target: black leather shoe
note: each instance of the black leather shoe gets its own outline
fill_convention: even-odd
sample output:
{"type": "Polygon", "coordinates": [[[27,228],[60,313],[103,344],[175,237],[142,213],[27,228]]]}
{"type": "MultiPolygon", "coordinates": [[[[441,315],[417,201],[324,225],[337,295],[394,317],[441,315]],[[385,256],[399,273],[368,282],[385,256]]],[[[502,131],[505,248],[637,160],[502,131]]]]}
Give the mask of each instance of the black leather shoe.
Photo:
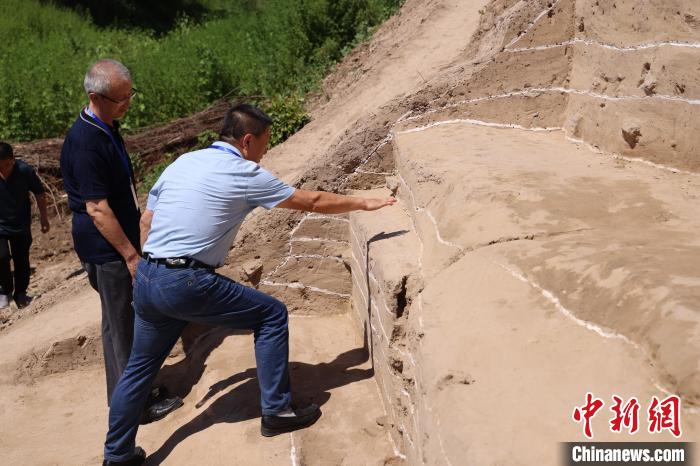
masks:
{"type": "Polygon", "coordinates": [[[103,462],[103,466],[138,466],[142,465],[145,461],[146,457],[146,453],[142,448],[137,446],[134,451],[134,455],[130,459],[120,462],[104,460],[103,462]]]}
{"type": "Polygon", "coordinates": [[[146,424],[157,421],[163,418],[180,407],[184,404],[183,400],[180,397],[177,396],[168,398],[155,402],[147,407],[144,411],[141,419],[140,424],[146,424]]]}
{"type": "Polygon", "coordinates": [[[16,304],[18,309],[22,309],[30,305],[33,300],[33,298],[25,294],[19,294],[14,297],[14,300],[16,304]]]}
{"type": "Polygon", "coordinates": [[[312,403],[308,406],[300,409],[292,408],[294,416],[263,415],[261,419],[261,434],[266,437],[271,437],[283,433],[292,431],[310,426],[318,420],[322,414],[318,405],[312,403]]]}

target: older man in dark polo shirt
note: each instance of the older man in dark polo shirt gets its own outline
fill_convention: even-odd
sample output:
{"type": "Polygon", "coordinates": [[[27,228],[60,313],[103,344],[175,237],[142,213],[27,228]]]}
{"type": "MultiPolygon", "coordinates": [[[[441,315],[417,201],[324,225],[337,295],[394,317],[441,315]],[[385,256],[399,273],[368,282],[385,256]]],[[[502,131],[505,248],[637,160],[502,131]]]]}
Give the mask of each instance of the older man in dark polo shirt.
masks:
{"type": "MultiPolygon", "coordinates": [[[[125,66],[115,60],[100,60],[92,65],[85,76],[84,86],[90,102],[88,107],[82,110],[66,136],[61,155],[61,169],[72,217],[72,233],[75,249],[88,275],[91,286],[99,293],[102,307],[102,336],[107,385],[107,400],[110,405],[112,392],[128,361],[133,340],[134,314],[132,307],[132,284],[136,266],[140,257],[139,227],[140,213],[136,193],[133,168],[120,133],[118,120],[124,116],[136,91],[133,87],[130,72],[125,66]]],[[[143,418],[145,422],[160,418],[181,405],[183,401],[179,397],[167,398],[161,391],[160,396],[154,392],[143,418]]]]}
{"type": "Polygon", "coordinates": [[[42,234],[48,232],[50,227],[48,219],[46,199],[41,182],[33,168],[22,161],[14,159],[14,153],[11,145],[0,141],[0,309],[8,307],[12,298],[20,309],[31,303],[31,299],[26,293],[30,279],[30,271],[29,252],[32,241],[31,228],[31,205],[29,195],[30,190],[35,196],[39,207],[42,234]],[[10,266],[11,258],[14,265],[14,278],[10,266]]]}

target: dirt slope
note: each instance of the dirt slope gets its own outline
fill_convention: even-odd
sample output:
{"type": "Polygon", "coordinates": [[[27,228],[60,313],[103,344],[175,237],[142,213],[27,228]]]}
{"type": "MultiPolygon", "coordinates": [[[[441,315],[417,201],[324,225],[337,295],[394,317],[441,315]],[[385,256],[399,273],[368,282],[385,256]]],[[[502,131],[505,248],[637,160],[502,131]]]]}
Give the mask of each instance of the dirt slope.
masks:
{"type": "MultiPolygon", "coordinates": [[[[170,418],[141,430],[139,441],[153,454],[149,463],[179,464],[193,460],[211,464],[555,464],[560,441],[584,440],[570,413],[589,391],[609,402],[612,395],[638,398],[644,411],[651,397],[681,396],[684,441],[700,441],[699,380],[700,329],[697,256],[698,142],[699,82],[693,67],[700,53],[700,10],[694,1],[494,0],[410,0],[370,41],[351,54],[326,81],[311,106],[312,123],[269,154],[262,164],[298,187],[362,194],[395,192],[401,203],[380,215],[322,216],[277,211],[256,213],[244,224],[223,273],[284,299],[292,314],[292,357],[298,396],[323,403],[324,418],[312,429],[267,441],[258,437],[250,338],[214,330],[203,334],[187,355],[177,349],[163,373],[187,404],[170,418]]],[[[105,416],[97,334],[98,306],[82,275],[65,272],[76,264],[58,259],[63,285],[49,289],[22,320],[0,333],[0,347],[6,352],[0,412],[18,435],[0,427],[0,448],[13,463],[88,464],[99,461],[105,416]]],[[[593,421],[597,440],[672,440],[671,433],[612,434],[603,414],[593,421]]],[[[42,269],[36,279],[52,280],[42,269]]]]}
{"type": "MultiPolygon", "coordinates": [[[[388,432],[393,427],[382,404],[361,330],[350,316],[348,272],[341,259],[347,256],[347,220],[305,218],[306,230],[300,229],[295,242],[286,227],[302,217],[285,212],[259,213],[244,226],[239,243],[223,273],[259,286],[285,299],[293,313],[291,355],[296,395],[320,402],[325,415],[313,429],[269,440],[259,437],[256,393],[250,336],[222,334],[219,330],[202,335],[194,351],[185,357],[181,349],[175,352],[165,373],[187,378],[173,390],[184,396],[186,405],[171,417],[142,429],[138,441],[151,453],[150,464],[180,464],[195,459],[206,464],[392,464],[403,461],[388,432]],[[309,288],[278,286],[286,280],[298,284],[300,279],[316,285],[309,288]],[[317,265],[314,256],[319,246],[332,258],[317,265]],[[295,263],[281,265],[280,261],[293,252],[295,263]],[[341,224],[341,230],[327,226],[328,222],[341,224]],[[339,292],[327,292],[336,282],[339,292]],[[297,276],[308,265],[310,272],[297,276]],[[260,263],[263,272],[254,273],[260,263]]],[[[34,291],[42,294],[33,307],[0,334],[0,344],[5,350],[3,388],[0,404],[4,428],[0,427],[0,451],[10,464],[93,464],[99,461],[106,424],[106,412],[98,335],[99,307],[96,295],[89,287],[74,258],[63,250],[55,262],[65,268],[52,273],[38,260],[34,291]],[[54,280],[42,287],[43,280],[54,280]]],[[[483,2],[470,2],[465,9],[459,2],[430,2],[408,1],[401,13],[381,28],[374,40],[349,58],[325,86],[327,102],[317,102],[312,110],[312,124],[270,153],[263,164],[290,182],[302,183],[310,167],[324,167],[323,159],[347,139],[347,130],[397,97],[412,93],[465,50],[483,2]],[[347,79],[347,69],[366,61],[362,75],[347,79]],[[416,71],[408,76],[404,71],[408,67],[416,71]]],[[[363,146],[353,144],[350,159],[360,159],[370,155],[363,146]]],[[[63,241],[69,228],[65,219],[57,236],[63,241]]],[[[312,182],[325,183],[325,176],[312,176],[312,182]]],[[[328,176],[340,174],[334,165],[328,176]]],[[[46,251],[55,250],[49,242],[46,251]]]]}

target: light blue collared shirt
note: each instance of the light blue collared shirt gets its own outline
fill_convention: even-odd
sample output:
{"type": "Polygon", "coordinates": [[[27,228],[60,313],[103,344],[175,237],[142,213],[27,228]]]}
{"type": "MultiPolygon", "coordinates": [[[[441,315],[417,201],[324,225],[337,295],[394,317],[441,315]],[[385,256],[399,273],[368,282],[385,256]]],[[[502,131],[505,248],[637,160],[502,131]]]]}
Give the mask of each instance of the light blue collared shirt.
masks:
{"type": "Polygon", "coordinates": [[[244,159],[235,147],[224,142],[218,141],[214,144],[221,148],[209,148],[184,154],[166,168],[149,193],[147,208],[154,212],[149,235],[143,249],[155,258],[189,257],[215,267],[222,266],[240,226],[246,215],[259,206],[270,209],[289,198],[295,190],[255,163],[244,159]]]}

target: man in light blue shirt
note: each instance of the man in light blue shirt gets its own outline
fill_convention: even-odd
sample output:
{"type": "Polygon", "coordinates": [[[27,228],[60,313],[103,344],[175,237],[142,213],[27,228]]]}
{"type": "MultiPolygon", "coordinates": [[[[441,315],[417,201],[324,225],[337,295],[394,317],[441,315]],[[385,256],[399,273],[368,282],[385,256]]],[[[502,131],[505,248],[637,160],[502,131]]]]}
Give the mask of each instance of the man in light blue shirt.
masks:
{"type": "Polygon", "coordinates": [[[214,267],[222,267],[240,225],[248,213],[258,206],[270,209],[291,196],[295,190],[252,161],[245,159],[237,147],[219,140],[209,148],[183,155],[165,170],[151,190],[148,198],[147,209],[154,213],[150,233],[143,249],[154,258],[189,257],[214,267]]]}
{"type": "Polygon", "coordinates": [[[112,395],[104,464],[143,464],[145,452],[135,445],[139,416],[148,394],[148,388],[187,322],[253,330],[262,411],[261,434],[271,436],[311,425],[321,416],[320,408],[315,404],[298,409],[292,406],[288,368],[288,319],[285,304],[258,290],[243,286],[213,271],[223,264],[241,223],[249,212],[259,206],[269,209],[276,207],[324,213],[341,213],[353,210],[376,210],[395,203],[396,199],[370,199],[297,189],[289,186],[258,165],[267,149],[272,120],[258,108],[243,104],[228,110],[220,135],[222,139],[206,149],[183,155],[165,170],[150,192],[147,207],[141,219],[141,240],[145,257],[138,264],[134,288],[135,330],[133,346],[127,366],[112,395]]]}

